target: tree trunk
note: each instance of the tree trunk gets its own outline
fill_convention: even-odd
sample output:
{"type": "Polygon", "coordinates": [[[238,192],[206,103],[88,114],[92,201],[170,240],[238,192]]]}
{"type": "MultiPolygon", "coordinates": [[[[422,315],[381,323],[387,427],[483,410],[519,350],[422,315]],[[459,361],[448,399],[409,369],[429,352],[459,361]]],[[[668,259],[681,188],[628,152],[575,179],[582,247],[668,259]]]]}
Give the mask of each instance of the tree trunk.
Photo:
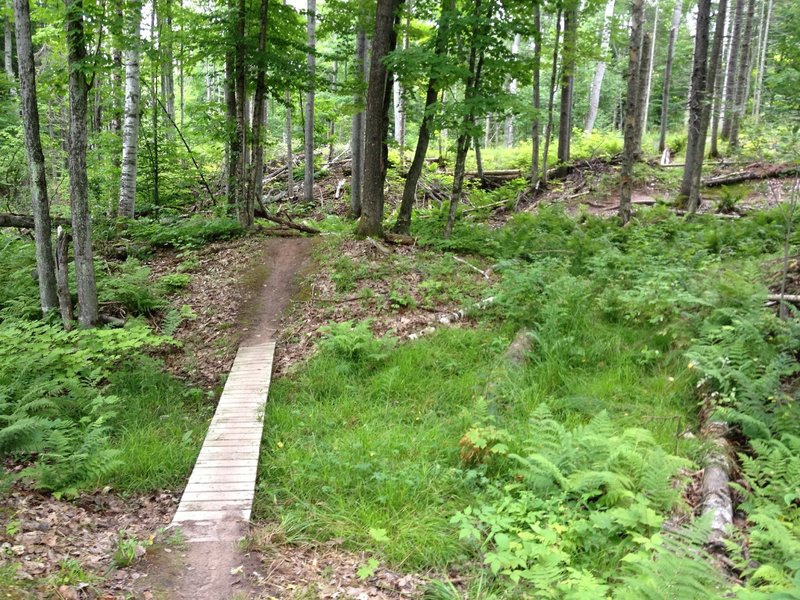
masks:
{"type": "Polygon", "coordinates": [[[652,34],[650,37],[650,50],[647,56],[647,65],[645,87],[645,94],[643,104],[643,109],[642,132],[646,134],[649,117],[649,110],[651,94],[652,78],[654,67],[655,53],[657,38],[659,9],[658,0],[656,0],[652,34]]]}
{"type": "Polygon", "coordinates": [[[699,0],[698,8],[694,49],[689,110],[688,138],[684,171],[680,194],[686,204],[691,194],[695,169],[702,165],[703,159],[702,152],[698,154],[700,148],[699,139],[705,135],[702,130],[703,110],[707,101],[708,63],[710,16],[711,0],[699,0]]]}
{"type": "Polygon", "coordinates": [[[631,202],[633,167],[636,159],[635,154],[636,147],[635,138],[636,133],[637,97],[639,86],[640,65],[642,57],[642,48],[644,16],[644,0],[631,0],[631,28],[629,46],[629,60],[627,72],[627,93],[625,102],[624,121],[624,142],[619,211],[620,220],[622,225],[627,224],[631,216],[631,202]]]}
{"type": "MultiPolygon", "coordinates": [[[[444,237],[449,239],[454,225],[458,207],[461,201],[465,171],[465,164],[471,138],[469,131],[474,122],[474,101],[480,85],[481,74],[484,57],[484,40],[486,25],[483,23],[488,22],[490,14],[482,16],[482,0],[475,0],[475,8],[473,18],[473,27],[471,34],[469,56],[469,70],[465,86],[464,103],[467,109],[462,121],[457,143],[457,149],[447,222],[444,231],[444,237]]],[[[488,9],[491,14],[492,6],[491,2],[488,9]]]]}
{"type": "MultiPolygon", "coordinates": [[[[160,61],[160,77],[162,101],[168,116],[165,121],[175,121],[174,63],[172,20],[172,0],[162,0],[157,10],[159,55],[160,61]]],[[[168,138],[173,135],[173,129],[165,124],[168,138]]]]}
{"type": "MultiPolygon", "coordinates": [[[[515,139],[514,124],[514,115],[509,112],[506,116],[504,126],[504,141],[507,148],[513,147],[515,139]]],[[[512,55],[516,56],[518,53],[521,40],[521,34],[517,33],[514,38],[511,49],[512,55]]],[[[516,95],[518,87],[518,83],[516,79],[512,79],[509,84],[508,92],[512,97],[516,95]]],[[[476,153],[477,151],[477,144],[476,146],[476,153]]]]}
{"type": "MultiPolygon", "coordinates": [[[[334,158],[336,139],[336,117],[329,118],[328,152],[327,163],[330,164],[334,158]]],[[[333,64],[333,68],[331,76],[331,90],[337,90],[338,84],[338,78],[339,64],[337,60],[334,60],[333,64]]]]}
{"type": "Polygon", "coordinates": [[[305,119],[304,152],[305,160],[304,183],[304,201],[311,204],[314,199],[314,117],[315,60],[316,44],[315,38],[316,34],[316,0],[307,0],[307,41],[309,49],[307,56],[307,66],[309,78],[309,87],[306,94],[305,107],[305,119]]]}
{"type": "Polygon", "coordinates": [[[540,81],[542,37],[541,30],[541,13],[540,2],[534,3],[534,39],[533,74],[533,118],[531,130],[532,144],[531,179],[531,186],[538,189],[539,179],[540,112],[540,81]]]}
{"type": "Polygon", "coordinates": [[[564,37],[562,63],[559,132],[558,148],[557,155],[560,162],[565,163],[570,160],[570,149],[572,118],[572,100],[576,60],[577,40],[577,18],[578,12],[577,3],[573,2],[573,6],[564,9],[564,37]]]}
{"type": "MultiPolygon", "coordinates": [[[[435,106],[438,98],[439,86],[437,72],[431,69],[426,94],[424,113],[420,126],[416,149],[405,181],[400,210],[393,231],[402,234],[409,234],[412,212],[417,187],[422,171],[430,140],[435,106]]],[[[440,59],[447,55],[447,45],[451,21],[456,15],[455,0],[442,0],[440,18],[438,25],[434,50],[436,58],[440,59]]]]}
{"type": "Polygon", "coordinates": [[[637,162],[642,159],[642,138],[646,125],[647,116],[645,110],[645,103],[647,92],[647,84],[650,67],[649,59],[652,45],[650,33],[644,31],[642,37],[639,70],[637,77],[638,88],[636,95],[637,104],[636,111],[634,141],[634,158],[637,162]]]}
{"type": "Polygon", "coordinates": [[[69,76],[68,81],[69,96],[68,165],[70,184],[70,200],[74,245],[76,280],[80,310],[79,323],[81,327],[93,327],[98,321],[97,295],[93,259],[91,224],[88,202],[88,183],[86,159],[87,141],[87,128],[86,124],[88,88],[85,69],[86,53],[82,0],[65,0],[69,76]]]}
{"type": "Polygon", "coordinates": [[[235,165],[237,218],[242,227],[248,228],[253,225],[254,210],[252,204],[252,197],[246,193],[247,187],[245,182],[246,174],[247,139],[246,135],[247,123],[246,54],[246,13],[247,5],[246,0],[238,0],[235,18],[234,63],[236,106],[236,160],[235,165]]]}
{"type": "MultiPolygon", "coordinates": [[[[41,141],[33,49],[31,38],[31,24],[28,0],[15,0],[14,5],[21,108],[23,128],[29,168],[30,189],[34,224],[35,251],[39,290],[40,304],[44,315],[58,306],[55,273],[51,242],[51,224],[44,157],[41,141]]],[[[10,39],[8,28],[6,28],[6,47],[10,39]]]]}
{"type": "MultiPolygon", "coordinates": [[[[697,148],[694,152],[695,159],[692,165],[691,182],[688,197],[688,212],[693,215],[699,205],[700,200],[699,193],[706,138],[709,125],[711,119],[712,95],[715,88],[721,59],[727,13],[727,0],[719,0],[713,43],[709,60],[706,86],[705,101],[702,106],[699,132],[696,139],[697,148]]],[[[698,25],[702,23],[698,20],[698,25]]]]}
{"type": "Polygon", "coordinates": [[[60,225],[57,230],[56,251],[56,275],[58,302],[62,321],[67,330],[71,329],[74,317],[71,294],[69,289],[68,270],[68,250],[70,237],[60,225]]]}
{"type": "MultiPolygon", "coordinates": [[[[13,84],[14,80],[13,57],[12,28],[8,17],[3,17],[4,33],[4,69],[13,93],[14,89],[13,84]]],[[[18,55],[19,53],[19,44],[18,46],[18,55]]]]}
{"type": "Polygon", "coordinates": [[[682,0],[675,0],[669,37],[666,62],[662,92],[662,101],[660,122],[659,153],[663,153],[666,147],[666,139],[668,128],[668,124],[670,89],[676,42],[678,35],[682,14],[682,10],[683,4],[682,0]]]}
{"type": "MultiPolygon", "coordinates": [[[[159,150],[159,112],[158,108],[159,86],[159,80],[156,65],[151,65],[151,77],[150,86],[151,90],[152,132],[151,166],[152,178],[153,183],[151,201],[154,206],[158,206],[160,193],[159,170],[159,163],[160,159],[159,150]]],[[[150,28],[151,32],[156,32],[156,12],[154,9],[151,14],[150,28]]],[[[157,35],[152,35],[151,40],[154,55],[158,56],[158,49],[156,46],[158,39],[157,35]]]]}
{"type": "Polygon", "coordinates": [[[256,203],[261,201],[261,196],[263,192],[263,140],[262,130],[265,118],[266,87],[265,80],[266,59],[265,55],[269,14],[268,9],[270,0],[261,0],[259,15],[259,29],[256,80],[253,105],[252,128],[252,152],[250,185],[249,194],[251,198],[247,205],[254,208],[256,203]]]}
{"type": "Polygon", "coordinates": [[[586,116],[585,129],[586,133],[590,135],[593,130],[598,110],[602,84],[607,65],[605,59],[609,49],[610,41],[611,25],[615,7],[615,0],[608,0],[605,9],[600,51],[603,58],[597,64],[590,90],[588,111],[586,116]]]}
{"type": "Polygon", "coordinates": [[[232,34],[230,42],[225,55],[225,72],[224,95],[226,107],[226,130],[227,134],[226,155],[226,191],[229,213],[233,214],[236,204],[238,179],[237,174],[237,167],[239,163],[236,125],[237,115],[237,110],[235,76],[235,68],[234,37],[232,34]]]}
{"type": "Polygon", "coordinates": [[[562,12],[560,7],[556,13],[555,28],[555,34],[553,46],[553,55],[549,91],[547,121],[545,130],[543,156],[542,157],[542,170],[541,183],[542,187],[546,187],[547,181],[548,158],[553,122],[554,100],[558,70],[558,52],[561,18],[562,12]]]}
{"type": "Polygon", "coordinates": [[[729,136],[729,144],[731,148],[739,148],[739,133],[740,123],[744,116],[749,94],[749,81],[751,74],[751,42],[752,38],[755,8],[755,0],[748,0],[747,11],[744,23],[744,31],[741,43],[738,64],[738,78],[731,117],[729,136]]]}
{"type": "Polygon", "coordinates": [[[725,140],[729,139],[732,117],[735,107],[735,100],[739,83],[737,79],[739,66],[742,30],[745,0],[737,0],[734,15],[728,54],[728,60],[725,79],[724,110],[722,120],[721,137],[725,140]]]}
{"type": "MultiPolygon", "coordinates": [[[[393,80],[393,100],[394,122],[394,138],[399,148],[401,166],[405,167],[405,142],[406,124],[405,109],[403,97],[403,87],[399,80],[399,78],[395,76],[393,80]]],[[[406,16],[405,26],[403,30],[402,45],[403,50],[408,49],[408,32],[410,25],[410,6],[406,16]]]]}
{"type": "Polygon", "coordinates": [[[395,19],[394,15],[402,0],[377,0],[375,29],[373,37],[365,120],[364,166],[363,181],[362,213],[357,226],[356,234],[363,237],[382,237],[383,233],[382,225],[384,205],[386,126],[388,120],[386,100],[389,77],[383,59],[390,52],[396,37],[394,26],[395,19]]]}
{"type": "Polygon", "coordinates": [[[358,83],[353,103],[361,110],[353,114],[351,140],[351,217],[357,220],[361,215],[361,201],[363,166],[364,140],[364,110],[361,108],[363,104],[363,85],[366,79],[367,55],[366,32],[359,28],[356,39],[356,55],[355,59],[356,79],[358,83]]]}
{"type": "Polygon", "coordinates": [[[773,0],[767,0],[767,7],[765,20],[763,26],[758,57],[758,73],[754,92],[753,111],[753,119],[756,124],[760,118],[764,76],[766,64],[766,60],[769,37],[770,24],[772,15],[773,4],[773,0]]]}
{"type": "MultiPolygon", "coordinates": [[[[718,142],[720,118],[721,118],[723,106],[723,95],[725,82],[725,78],[724,74],[718,72],[714,84],[712,103],[710,143],[709,157],[715,158],[719,156],[718,142]]],[[[731,21],[730,16],[730,12],[726,11],[726,17],[724,26],[722,47],[724,52],[725,48],[725,39],[729,37],[731,21]]],[[[723,55],[719,56],[720,64],[727,64],[727,58],[723,55]]]]}
{"type": "Polygon", "coordinates": [[[294,198],[294,162],[292,144],[292,128],[291,105],[291,92],[287,89],[285,93],[286,110],[285,121],[285,131],[287,155],[287,181],[288,199],[294,198]]]}
{"type": "Polygon", "coordinates": [[[140,92],[140,60],[139,42],[142,8],[141,0],[132,0],[130,4],[129,24],[130,46],[124,51],[125,71],[125,85],[124,122],[122,136],[122,160],[120,182],[120,194],[118,208],[118,216],[133,219],[135,212],[137,159],[141,93],[140,92]]]}

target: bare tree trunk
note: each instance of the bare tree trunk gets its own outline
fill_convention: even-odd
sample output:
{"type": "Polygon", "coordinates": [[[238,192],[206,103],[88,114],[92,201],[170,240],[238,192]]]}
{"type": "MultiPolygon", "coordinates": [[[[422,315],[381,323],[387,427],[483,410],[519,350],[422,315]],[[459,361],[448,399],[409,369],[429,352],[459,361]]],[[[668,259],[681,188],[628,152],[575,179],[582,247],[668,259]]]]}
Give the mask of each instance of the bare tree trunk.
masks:
{"type": "Polygon", "coordinates": [[[533,74],[533,119],[531,129],[532,144],[531,177],[531,186],[538,189],[539,179],[540,112],[540,81],[542,37],[541,28],[541,10],[539,2],[534,3],[534,39],[533,74]]]}
{"type": "Polygon", "coordinates": [[[557,155],[560,162],[565,163],[570,160],[570,150],[572,119],[572,102],[577,45],[577,16],[578,10],[576,1],[573,6],[564,9],[564,35],[561,80],[561,92],[558,149],[557,155]]]}
{"type": "MultiPolygon", "coordinates": [[[[410,228],[413,205],[420,176],[422,171],[430,140],[435,106],[438,98],[439,84],[437,73],[431,69],[427,88],[424,114],[420,127],[416,150],[405,181],[401,205],[396,224],[393,229],[396,233],[407,234],[410,228]]],[[[451,21],[455,16],[455,0],[442,0],[440,18],[438,25],[434,52],[437,59],[447,55],[447,44],[451,21]]]]}
{"type": "Polygon", "coordinates": [[[713,43],[709,59],[705,101],[702,108],[699,133],[696,139],[695,161],[692,166],[692,181],[689,195],[688,210],[692,214],[697,210],[700,200],[699,193],[707,132],[711,118],[712,98],[716,85],[724,41],[725,25],[727,18],[727,0],[719,0],[713,43]]]}
{"type": "Polygon", "coordinates": [[[74,317],[71,294],[69,289],[68,270],[68,250],[70,237],[60,225],[57,230],[56,251],[56,275],[58,302],[63,324],[67,330],[71,329],[74,317]]]}
{"type": "MultiPolygon", "coordinates": [[[[714,82],[714,86],[711,119],[711,127],[709,157],[715,158],[719,156],[718,142],[720,119],[722,115],[724,97],[723,97],[725,82],[725,73],[718,73],[714,82]]],[[[723,51],[725,51],[725,39],[729,37],[731,22],[730,13],[726,10],[726,17],[724,26],[722,46],[723,51]]],[[[719,56],[720,64],[727,64],[727,57],[723,55],[719,56]]]]}
{"type": "Polygon", "coordinates": [[[642,58],[642,48],[644,17],[644,0],[632,0],[631,7],[631,27],[629,47],[629,60],[627,72],[627,93],[625,103],[624,130],[624,144],[620,194],[619,217],[622,225],[627,224],[631,216],[631,203],[633,168],[636,159],[635,155],[636,147],[636,121],[638,101],[637,96],[639,88],[640,65],[642,58]]]}
{"type": "Polygon", "coordinates": [[[294,163],[292,143],[292,127],[291,104],[291,92],[287,89],[285,93],[286,108],[285,123],[285,131],[287,155],[287,182],[288,198],[294,198],[294,163]]]}
{"type": "Polygon", "coordinates": [[[652,78],[654,67],[655,53],[657,38],[659,9],[658,0],[656,0],[652,34],[650,38],[650,49],[647,60],[647,66],[645,88],[645,94],[643,104],[643,111],[642,132],[646,134],[649,117],[649,109],[651,94],[652,82],[652,78]]]}
{"type": "Polygon", "coordinates": [[[761,42],[758,55],[758,73],[754,92],[753,111],[753,119],[756,124],[760,118],[764,76],[766,64],[766,60],[769,38],[769,34],[773,5],[773,0],[767,0],[767,5],[766,16],[762,28],[761,42]]]}
{"type": "Polygon", "coordinates": [[[68,79],[69,99],[68,165],[70,184],[70,200],[74,245],[76,280],[80,309],[79,324],[83,327],[92,327],[98,322],[98,307],[93,258],[91,223],[88,202],[88,183],[86,159],[87,141],[87,129],[86,125],[88,88],[85,69],[86,53],[82,0],[65,0],[69,75],[68,79]]]}
{"type": "Polygon", "coordinates": [[[555,34],[553,46],[553,54],[549,92],[547,121],[545,130],[543,156],[542,159],[542,170],[541,183],[542,187],[546,187],[547,181],[548,158],[553,122],[554,100],[558,70],[558,51],[560,31],[561,15],[562,14],[560,7],[556,15],[555,28],[555,34]]]}
{"type": "MultiPolygon", "coordinates": [[[[13,84],[14,80],[13,57],[12,28],[8,16],[3,17],[4,33],[4,69],[10,85],[11,85],[12,95],[15,91],[13,84]]],[[[18,54],[19,52],[19,45],[18,47],[18,54]]]]}
{"type": "MultiPolygon", "coordinates": [[[[159,89],[159,79],[156,65],[151,65],[151,75],[150,88],[151,88],[152,134],[151,166],[153,186],[151,200],[155,207],[159,204],[160,191],[159,170],[160,163],[159,148],[159,111],[158,107],[159,89]]],[[[156,45],[159,41],[156,32],[156,12],[154,9],[151,13],[150,29],[153,34],[151,37],[151,42],[154,56],[158,56],[159,49],[156,45]]]]}
{"type": "Polygon", "coordinates": [[[724,99],[724,112],[722,118],[721,138],[725,140],[729,140],[732,116],[735,109],[735,100],[739,83],[737,79],[739,67],[742,30],[745,0],[737,0],[733,18],[732,32],[729,47],[724,99]]]}
{"type": "Polygon", "coordinates": [[[611,24],[614,13],[615,5],[615,0],[608,0],[605,9],[600,51],[603,58],[597,64],[590,90],[588,111],[586,116],[585,129],[586,133],[590,134],[593,130],[598,110],[602,84],[607,65],[605,59],[609,49],[610,43],[611,24]]]}
{"type": "MultiPolygon", "coordinates": [[[[175,121],[174,63],[172,20],[172,0],[161,0],[157,13],[157,20],[160,67],[160,78],[162,101],[168,116],[167,121],[175,121]]],[[[167,136],[170,137],[174,134],[172,128],[166,127],[167,136]]]]}
{"type": "MultiPolygon", "coordinates": [[[[464,91],[464,102],[468,109],[462,120],[461,126],[457,142],[457,149],[447,222],[444,231],[444,237],[449,239],[454,225],[458,207],[461,201],[465,171],[465,165],[471,138],[468,131],[474,122],[474,99],[478,92],[484,58],[483,36],[485,28],[482,23],[482,0],[475,0],[475,7],[473,15],[473,28],[471,34],[469,56],[469,69],[464,91]]],[[[493,4],[489,4],[489,12],[493,4]]]]}
{"type": "MultiPolygon", "coordinates": [[[[513,147],[515,139],[514,124],[514,115],[509,112],[506,116],[504,126],[504,141],[507,148],[513,147]]],[[[512,55],[518,55],[521,39],[521,34],[517,33],[514,38],[511,49],[512,55]]],[[[510,81],[508,89],[510,95],[515,97],[518,87],[518,83],[515,78],[510,81]]]]}
{"type": "MultiPolygon", "coordinates": [[[[181,129],[184,127],[185,99],[184,90],[184,65],[185,63],[183,27],[181,24],[181,33],[179,45],[179,111],[180,109],[179,121],[181,129]]],[[[183,8],[183,0],[179,0],[179,5],[182,10],[183,8]]]]}
{"type": "MultiPolygon", "coordinates": [[[[55,273],[51,242],[51,224],[44,157],[41,141],[33,49],[31,38],[31,24],[28,0],[15,0],[14,5],[22,121],[29,168],[30,188],[34,226],[35,251],[41,310],[45,315],[58,306],[55,273]]],[[[8,26],[5,31],[7,48],[10,40],[8,26]]]]}
{"type": "Polygon", "coordinates": [[[660,122],[659,153],[663,153],[666,147],[666,139],[668,128],[668,122],[670,90],[676,42],[677,40],[682,13],[683,4],[682,0],[675,0],[669,37],[666,62],[662,92],[662,101],[660,122]]]}
{"type": "MultiPolygon", "coordinates": [[[[364,110],[360,109],[353,115],[351,139],[351,172],[352,176],[351,185],[351,217],[355,219],[359,218],[361,214],[361,201],[363,166],[364,138],[364,110]]],[[[359,28],[356,39],[356,58],[355,62],[356,78],[359,84],[354,99],[355,105],[360,108],[363,103],[363,97],[362,86],[366,79],[367,55],[366,32],[359,28]]]]}
{"type": "Polygon", "coordinates": [[[130,11],[128,29],[130,37],[130,46],[124,51],[125,71],[125,87],[124,122],[122,136],[122,160],[120,182],[120,194],[118,206],[118,216],[133,219],[135,212],[137,159],[141,93],[139,36],[140,35],[142,7],[141,0],[132,0],[130,4],[130,11]]]}
{"type": "MultiPolygon", "coordinates": [[[[336,138],[336,117],[329,118],[328,153],[327,161],[329,164],[333,161],[334,157],[336,138]]],[[[336,91],[338,83],[338,78],[339,64],[337,60],[334,60],[331,81],[331,89],[336,91]]]]}
{"type": "Polygon", "coordinates": [[[364,168],[363,181],[362,212],[356,230],[356,234],[363,237],[381,237],[383,233],[384,188],[386,167],[386,127],[388,120],[386,100],[389,96],[387,88],[390,84],[389,77],[383,58],[390,52],[397,36],[394,27],[395,13],[402,0],[377,0],[375,30],[373,38],[365,120],[364,168]]]}
{"type": "Polygon", "coordinates": [[[246,137],[247,120],[246,57],[246,0],[238,0],[235,18],[234,63],[236,103],[236,160],[235,164],[237,217],[239,222],[243,227],[248,228],[253,225],[253,214],[252,197],[247,194],[246,177],[247,135],[246,137]]]}
{"type": "Polygon", "coordinates": [[[731,148],[738,148],[740,123],[744,116],[749,94],[749,81],[751,74],[751,46],[755,8],[755,0],[748,0],[747,11],[744,23],[744,31],[741,43],[739,59],[736,92],[734,99],[729,135],[729,144],[731,148]]]}
{"type": "Polygon", "coordinates": [[[305,123],[304,150],[305,160],[304,183],[304,200],[308,203],[312,203],[314,199],[314,117],[315,60],[316,44],[315,38],[316,34],[316,0],[307,0],[308,4],[307,27],[308,44],[309,50],[307,54],[307,65],[309,77],[309,88],[306,94],[305,109],[305,123]]]}
{"type": "Polygon", "coordinates": [[[636,111],[634,141],[634,157],[636,161],[641,160],[642,156],[642,138],[646,122],[645,102],[647,91],[647,83],[650,66],[649,60],[652,43],[650,33],[645,31],[642,36],[639,70],[637,77],[638,88],[636,96],[637,102],[636,111]]]}
{"type": "Polygon", "coordinates": [[[685,165],[680,195],[687,204],[691,196],[695,169],[702,165],[703,159],[702,149],[699,140],[705,137],[702,130],[703,112],[708,100],[708,61],[711,0],[700,0],[698,8],[694,49],[691,85],[691,94],[689,100],[689,121],[685,165]]]}
{"type": "Polygon", "coordinates": [[[263,140],[262,130],[265,118],[266,86],[265,82],[266,58],[264,54],[266,49],[267,33],[269,14],[268,9],[270,0],[261,0],[259,15],[259,29],[256,80],[253,105],[252,128],[252,152],[250,186],[249,194],[251,198],[248,203],[248,207],[255,207],[256,203],[261,201],[261,197],[263,190],[263,140]]]}
{"type": "Polygon", "coordinates": [[[233,35],[225,55],[225,70],[224,93],[226,108],[226,130],[227,134],[226,153],[226,166],[225,170],[226,178],[226,194],[231,215],[235,209],[237,194],[238,179],[236,173],[239,162],[236,126],[237,110],[235,76],[235,56],[233,46],[233,35]]]}
{"type": "MultiPolygon", "coordinates": [[[[405,167],[405,134],[406,124],[405,109],[403,95],[403,87],[399,80],[399,78],[395,76],[393,80],[393,99],[394,121],[394,138],[399,147],[401,166],[405,167]]],[[[410,25],[410,5],[407,12],[405,25],[403,30],[402,47],[404,50],[408,48],[408,32],[410,25]]]]}

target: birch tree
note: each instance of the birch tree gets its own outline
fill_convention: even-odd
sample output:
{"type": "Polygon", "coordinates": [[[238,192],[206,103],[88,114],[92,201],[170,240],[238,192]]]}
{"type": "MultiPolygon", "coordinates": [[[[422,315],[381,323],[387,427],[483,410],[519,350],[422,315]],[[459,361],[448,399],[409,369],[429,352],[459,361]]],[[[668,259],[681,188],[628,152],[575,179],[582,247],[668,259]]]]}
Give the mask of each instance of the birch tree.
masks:
{"type": "Polygon", "coordinates": [[[354,103],[357,109],[352,118],[351,145],[351,217],[357,220],[361,215],[361,201],[363,168],[364,138],[364,124],[365,114],[363,108],[363,87],[366,79],[367,59],[367,46],[366,33],[363,28],[359,27],[356,39],[355,65],[357,86],[354,98],[354,103]]]}
{"type": "Polygon", "coordinates": [[[129,18],[127,47],[124,52],[125,72],[125,94],[122,139],[122,158],[120,182],[120,193],[118,207],[118,216],[130,219],[134,218],[135,210],[137,163],[141,91],[140,72],[140,35],[142,8],[141,0],[131,0],[129,7],[129,18]]]}
{"type": "Polygon", "coordinates": [[[608,0],[605,7],[600,49],[601,59],[597,63],[589,94],[589,104],[585,124],[585,132],[590,135],[593,130],[596,120],[603,80],[607,66],[605,60],[609,50],[610,42],[611,27],[615,6],[615,0],[608,0]]]}
{"type": "Polygon", "coordinates": [[[532,105],[533,109],[533,119],[531,127],[532,149],[531,171],[530,175],[531,179],[531,186],[538,190],[539,182],[540,120],[540,91],[541,49],[542,44],[541,21],[541,11],[540,2],[537,0],[534,5],[534,30],[533,34],[534,42],[533,65],[533,101],[532,105]]]}
{"type": "Polygon", "coordinates": [[[755,0],[748,0],[746,13],[744,19],[744,27],[738,64],[737,80],[730,118],[730,128],[728,132],[729,144],[731,148],[737,148],[739,144],[739,137],[740,123],[743,118],[748,100],[749,82],[751,75],[751,43],[753,35],[753,28],[755,9],[755,0]]]}
{"type": "Polygon", "coordinates": [[[758,123],[760,118],[761,106],[767,51],[769,40],[770,25],[772,17],[773,0],[767,0],[766,16],[762,26],[762,30],[761,41],[758,53],[758,72],[754,91],[753,110],[753,122],[758,123]]]}
{"type": "Polygon", "coordinates": [[[670,90],[676,43],[682,16],[683,0],[675,0],[673,10],[668,42],[667,52],[662,91],[662,98],[660,122],[660,132],[658,149],[659,153],[663,153],[666,147],[666,139],[668,128],[670,90]]]}

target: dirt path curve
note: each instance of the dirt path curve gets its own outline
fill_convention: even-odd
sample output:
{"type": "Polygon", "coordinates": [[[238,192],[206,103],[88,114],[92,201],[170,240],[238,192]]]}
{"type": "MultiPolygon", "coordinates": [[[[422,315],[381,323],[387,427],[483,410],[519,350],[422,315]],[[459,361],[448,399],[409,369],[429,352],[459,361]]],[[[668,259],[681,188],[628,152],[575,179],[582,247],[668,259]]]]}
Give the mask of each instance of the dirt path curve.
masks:
{"type": "MultiPolygon", "coordinates": [[[[148,576],[147,590],[153,597],[178,600],[226,600],[252,597],[242,572],[252,572],[257,565],[248,565],[252,559],[241,552],[241,539],[247,534],[248,524],[242,517],[249,518],[249,504],[244,512],[238,504],[240,488],[226,487],[225,481],[241,481],[222,476],[223,483],[215,484],[218,489],[227,489],[229,498],[234,498],[229,507],[197,494],[198,506],[211,506],[203,520],[179,522],[186,544],[180,551],[158,556],[148,576]]],[[[204,446],[186,492],[187,497],[193,481],[204,481],[195,474],[202,465],[204,453],[215,464],[220,462],[213,453],[228,449],[213,446],[229,446],[237,444],[236,455],[247,455],[247,461],[256,461],[260,444],[260,423],[257,435],[233,436],[232,441],[218,440],[216,444],[208,444],[215,427],[231,425],[231,418],[224,415],[225,394],[232,387],[234,395],[245,386],[259,385],[249,381],[254,370],[240,361],[259,349],[273,346],[283,313],[297,289],[296,276],[309,261],[312,240],[307,238],[280,238],[267,241],[263,263],[255,269],[251,282],[256,289],[252,299],[241,312],[238,322],[242,332],[239,353],[204,446]],[[239,383],[231,383],[237,376],[239,383]]],[[[197,510],[184,497],[176,517],[176,522],[182,510],[197,510]]],[[[234,421],[239,420],[240,408],[232,411],[234,421]]],[[[239,423],[233,423],[234,428],[239,429],[239,423]]],[[[271,368],[271,360],[264,364],[271,368]]],[[[264,375],[268,383],[269,372],[264,375]]]]}

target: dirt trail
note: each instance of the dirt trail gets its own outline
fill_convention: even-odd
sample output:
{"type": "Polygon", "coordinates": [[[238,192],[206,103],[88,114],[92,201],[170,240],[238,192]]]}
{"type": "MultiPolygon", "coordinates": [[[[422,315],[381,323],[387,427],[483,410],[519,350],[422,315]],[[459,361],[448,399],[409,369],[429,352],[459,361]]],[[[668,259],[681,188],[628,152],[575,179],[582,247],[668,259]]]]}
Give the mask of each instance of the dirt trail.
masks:
{"type": "MultiPolygon", "coordinates": [[[[137,597],[182,600],[224,600],[253,597],[244,573],[254,571],[258,560],[242,552],[240,541],[248,531],[245,523],[219,522],[206,527],[202,532],[188,530],[189,524],[183,525],[185,539],[204,539],[187,543],[175,551],[159,552],[149,558],[150,568],[137,597]]],[[[297,275],[308,262],[313,241],[307,238],[279,238],[267,241],[262,263],[251,272],[249,285],[253,293],[252,299],[243,308],[237,321],[242,333],[240,346],[252,346],[273,340],[280,326],[281,317],[297,289],[297,275]]]]}

